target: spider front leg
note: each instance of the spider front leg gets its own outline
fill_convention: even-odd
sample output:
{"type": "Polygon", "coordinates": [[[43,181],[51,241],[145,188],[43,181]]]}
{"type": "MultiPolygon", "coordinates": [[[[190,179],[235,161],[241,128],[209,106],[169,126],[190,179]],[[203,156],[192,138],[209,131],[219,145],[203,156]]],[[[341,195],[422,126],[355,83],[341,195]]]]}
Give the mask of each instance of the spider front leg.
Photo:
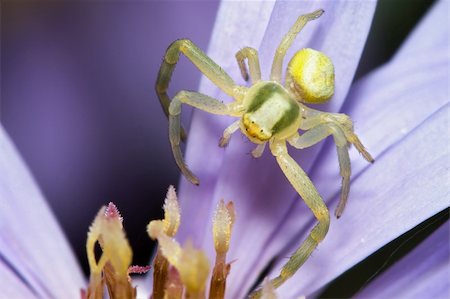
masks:
{"type": "MultiPolygon", "coordinates": [[[[240,125],[240,120],[237,120],[224,130],[223,135],[220,139],[219,144],[220,147],[226,147],[228,144],[232,134],[236,132],[239,129],[240,125]]],[[[251,153],[254,158],[260,158],[262,155],[266,146],[267,142],[263,142],[265,143],[259,144],[253,149],[251,153]]]]}
{"type": "MultiPolygon", "coordinates": [[[[271,153],[275,156],[278,163],[288,180],[304,201],[311,210],[319,222],[311,231],[307,238],[290,258],[287,263],[283,266],[279,276],[271,281],[272,285],[277,288],[295,273],[306,261],[317,246],[324,238],[328,231],[330,222],[328,209],[311,181],[305,172],[300,167],[293,158],[289,156],[286,146],[285,141],[275,141],[270,144],[271,153]]],[[[259,298],[261,295],[261,290],[259,289],[250,294],[250,298],[259,298]]]]}
{"type": "Polygon", "coordinates": [[[258,51],[253,48],[249,47],[245,47],[236,53],[236,59],[240,68],[241,74],[245,81],[248,81],[249,77],[245,62],[247,58],[251,80],[253,84],[261,80],[261,73],[258,55],[258,51]]]}
{"type": "Polygon", "coordinates": [[[228,144],[232,134],[234,133],[239,129],[239,125],[240,121],[238,120],[234,122],[228,127],[224,130],[223,135],[220,140],[219,143],[219,147],[226,147],[228,144]]]}
{"type": "Polygon", "coordinates": [[[196,185],[199,185],[199,180],[189,169],[184,161],[180,147],[181,126],[180,122],[181,104],[183,103],[213,114],[236,116],[241,116],[242,112],[242,108],[240,103],[236,102],[229,104],[225,104],[211,97],[196,92],[184,91],[180,91],[172,100],[168,109],[169,115],[169,137],[174,157],[177,164],[185,177],[191,182],[196,185]]]}
{"type": "MultiPolygon", "coordinates": [[[[228,74],[191,41],[186,39],[181,39],[175,41],[168,47],[159,71],[155,87],[160,103],[166,116],[169,117],[169,111],[170,99],[167,93],[172,75],[176,65],[179,59],[180,53],[184,54],[198,69],[216,85],[227,94],[238,100],[242,99],[242,91],[234,82],[228,74]]],[[[184,129],[182,132],[182,138],[185,139],[184,129]]]]}

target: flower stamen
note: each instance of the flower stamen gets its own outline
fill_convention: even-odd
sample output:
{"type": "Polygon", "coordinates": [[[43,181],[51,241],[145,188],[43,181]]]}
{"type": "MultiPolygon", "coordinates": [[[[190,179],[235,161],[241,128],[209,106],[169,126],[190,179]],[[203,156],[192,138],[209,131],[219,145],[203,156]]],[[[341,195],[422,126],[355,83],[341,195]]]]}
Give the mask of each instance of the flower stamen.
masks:
{"type": "Polygon", "coordinates": [[[128,274],[128,270],[132,259],[132,251],[124,232],[122,222],[123,220],[116,206],[112,202],[106,207],[102,207],[93,222],[88,233],[86,247],[90,271],[90,281],[87,293],[87,299],[99,299],[103,298],[103,286],[106,284],[110,298],[136,298],[136,289],[132,287],[128,274]],[[97,263],[95,256],[95,247],[97,243],[101,246],[102,253],[97,263]]]}
{"type": "MultiPolygon", "coordinates": [[[[173,237],[177,232],[180,222],[181,215],[176,193],[174,186],[169,186],[164,205],[163,207],[164,211],[164,220],[155,220],[150,222],[147,228],[148,233],[152,239],[156,239],[161,229],[168,237],[173,237]]],[[[153,284],[153,298],[164,298],[164,292],[167,281],[168,270],[169,264],[167,260],[160,251],[160,247],[159,246],[154,261],[153,284]]]]}
{"type": "Polygon", "coordinates": [[[213,236],[216,254],[216,258],[210,285],[210,289],[209,298],[224,298],[226,285],[226,279],[230,271],[231,267],[229,263],[226,263],[226,254],[228,251],[230,243],[232,227],[235,219],[235,212],[233,202],[228,202],[226,205],[222,199],[216,209],[213,220],[213,236]]]}
{"type": "Polygon", "coordinates": [[[164,231],[164,227],[160,221],[151,221],[148,227],[148,233],[152,239],[157,239],[159,244],[159,251],[178,272],[181,280],[186,289],[186,298],[204,298],[204,292],[209,270],[209,264],[206,255],[201,251],[194,248],[190,241],[182,248],[176,240],[166,235],[164,231]]]}
{"type": "Polygon", "coordinates": [[[170,266],[169,268],[166,285],[165,288],[165,295],[164,299],[182,299],[183,293],[184,288],[178,272],[173,266],[170,266]]]}

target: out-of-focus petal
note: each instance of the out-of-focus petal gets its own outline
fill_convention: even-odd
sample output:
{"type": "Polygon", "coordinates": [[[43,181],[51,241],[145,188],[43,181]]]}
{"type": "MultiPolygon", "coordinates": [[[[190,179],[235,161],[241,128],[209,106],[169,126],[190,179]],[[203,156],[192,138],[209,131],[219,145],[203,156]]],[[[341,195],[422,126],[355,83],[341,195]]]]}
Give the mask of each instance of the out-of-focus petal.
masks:
{"type": "MultiPolygon", "coordinates": [[[[213,253],[211,234],[204,229],[210,229],[210,223],[205,226],[206,217],[199,217],[198,211],[210,215],[213,208],[221,198],[235,201],[237,213],[235,231],[231,240],[229,256],[230,260],[237,259],[233,264],[229,278],[227,296],[234,297],[242,297],[270,258],[285,244],[285,240],[293,236],[278,231],[277,224],[281,222],[287,212],[295,192],[286,180],[274,159],[267,153],[261,158],[255,161],[248,153],[253,148],[237,133],[224,153],[217,147],[216,143],[223,130],[232,121],[215,116],[206,116],[202,113],[196,113],[190,132],[190,139],[187,150],[188,163],[203,181],[200,188],[183,185],[180,189],[180,197],[183,202],[183,219],[188,219],[190,228],[181,232],[183,239],[191,234],[197,242],[205,238],[201,248],[208,248],[207,252],[213,253]]],[[[376,3],[371,1],[355,2],[336,2],[330,1],[320,2],[300,1],[302,2],[280,1],[274,5],[267,29],[261,44],[249,42],[241,32],[235,33],[234,28],[252,28],[256,25],[262,26],[259,19],[249,20],[240,16],[239,22],[229,29],[234,35],[228,39],[220,38],[211,42],[211,56],[217,52],[228,51],[226,69],[231,70],[228,64],[233,63],[231,74],[235,79],[240,76],[232,54],[240,48],[233,47],[235,43],[242,42],[241,46],[247,45],[260,49],[263,78],[267,78],[275,49],[283,36],[293,24],[299,15],[323,8],[326,12],[321,18],[308,24],[295,42],[285,61],[285,66],[295,50],[304,47],[312,47],[322,51],[335,60],[336,76],[336,94],[334,100],[327,106],[333,110],[339,109],[347,93],[362,51],[367,35],[376,3]],[[252,26],[244,27],[240,22],[250,22],[252,26]]],[[[305,157],[307,163],[313,160],[318,151],[318,147],[310,151],[304,151],[295,155],[305,157]]],[[[219,21],[236,14],[229,13],[224,17],[224,7],[230,4],[224,3],[219,13],[219,21]]],[[[215,34],[221,33],[226,26],[222,25],[215,28],[215,34]]],[[[217,89],[208,89],[213,96],[218,96],[217,89]]],[[[308,163],[306,170],[312,164],[308,163]]],[[[180,227],[185,227],[186,222],[180,227]]]]}
{"type": "MultiPolygon", "coordinates": [[[[13,270],[21,275],[21,279],[37,297],[48,298],[79,298],[80,290],[85,284],[80,270],[65,238],[40,191],[4,130],[0,126],[0,257],[6,261],[11,269],[2,266],[0,269],[2,277],[9,278],[13,272],[7,272],[13,270]]],[[[5,290],[1,287],[0,294],[2,298],[5,290]]]]}
{"type": "Polygon", "coordinates": [[[33,298],[37,298],[26,284],[18,277],[16,273],[13,272],[11,268],[9,268],[0,258],[0,279],[1,283],[0,296],[2,298],[27,298],[31,299],[33,298]]]}
{"type": "Polygon", "coordinates": [[[449,282],[450,273],[449,237],[450,230],[448,222],[443,225],[416,248],[368,285],[364,290],[356,295],[356,298],[436,298],[447,298],[450,293],[449,282]]]}
{"type": "MultiPolygon", "coordinates": [[[[351,150],[352,171],[353,171],[349,203],[342,219],[338,221],[332,220],[330,232],[316,254],[312,258],[293,279],[302,281],[301,286],[308,285],[308,292],[320,287],[380,247],[449,205],[448,200],[448,175],[444,171],[450,167],[444,157],[449,154],[445,146],[447,141],[442,138],[448,131],[448,117],[441,111],[448,102],[448,70],[450,58],[448,40],[436,39],[437,46],[432,48],[434,55],[430,55],[425,51],[412,51],[401,52],[387,65],[363,79],[351,90],[343,111],[351,116],[355,121],[356,131],[375,158],[375,165],[368,165],[355,150],[351,150]],[[336,266],[319,276],[313,282],[304,275],[317,272],[323,264],[321,259],[336,266]],[[352,248],[352,262],[344,260],[342,251],[347,251],[348,247],[352,248]],[[401,226],[396,225],[399,214],[409,213],[401,226]],[[371,240],[362,246],[358,243],[360,239],[371,240]],[[381,235],[375,239],[371,235],[375,231],[381,235]],[[442,159],[441,163],[435,163],[431,158],[442,159]],[[339,238],[334,238],[335,230],[339,230],[339,238]],[[383,206],[387,204],[391,208],[386,210],[383,206]],[[391,196],[396,192],[403,195],[391,196]],[[394,224],[386,220],[391,218],[394,224]],[[355,227],[364,229],[355,231],[355,227]]],[[[321,158],[313,169],[312,178],[319,191],[325,199],[337,200],[340,186],[339,171],[334,144],[330,141],[321,154],[321,158]]],[[[299,234],[283,253],[290,254],[305,236],[306,230],[298,231],[299,219],[304,219],[311,226],[314,222],[309,211],[304,209],[302,205],[292,205],[292,209],[281,231],[297,230],[299,234]]],[[[440,2],[420,25],[417,30],[421,30],[423,26],[430,27],[429,21],[436,25],[449,20],[438,17],[447,4],[440,2]]],[[[410,45],[420,45],[420,36],[413,34],[418,40],[410,39],[410,45]]],[[[448,26],[444,26],[444,30],[448,31],[448,26]]]]}

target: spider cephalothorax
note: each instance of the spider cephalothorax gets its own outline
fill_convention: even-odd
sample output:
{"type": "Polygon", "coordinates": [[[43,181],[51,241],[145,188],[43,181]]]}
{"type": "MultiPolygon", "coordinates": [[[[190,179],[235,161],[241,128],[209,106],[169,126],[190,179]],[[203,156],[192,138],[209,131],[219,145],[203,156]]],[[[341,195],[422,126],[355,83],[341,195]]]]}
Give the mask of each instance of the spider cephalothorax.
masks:
{"type": "MultiPolygon", "coordinates": [[[[239,130],[258,146],[251,153],[256,158],[261,156],[267,143],[286,177],[314,214],[319,221],[306,239],[283,267],[279,276],[271,281],[276,288],[295,273],[324,238],[329,228],[329,211],[308,176],[288,154],[286,142],[298,149],[308,148],[332,134],[336,144],[342,180],[341,198],[334,214],[339,218],[343,211],[349,194],[350,174],[350,162],[347,145],[353,144],[366,160],[373,163],[373,159],[363,146],[353,131],[353,126],[350,118],[344,114],[322,112],[308,107],[303,103],[310,104],[323,103],[330,99],[334,92],[334,68],[330,58],[318,51],[311,49],[302,49],[296,53],[288,64],[285,82],[282,86],[282,66],[285,55],[297,35],[308,21],[314,20],[323,14],[323,9],[300,16],[279,44],[272,65],[270,80],[262,81],[257,50],[247,47],[237,52],[236,57],[243,77],[247,82],[249,75],[253,84],[249,87],[239,86],[213,61],[189,40],[178,40],[172,43],[167,50],[157,78],[156,90],[164,111],[169,118],[169,134],[172,150],[177,164],[187,179],[198,186],[199,180],[188,168],[183,159],[179,144],[184,134],[180,124],[181,103],[187,104],[210,113],[238,117],[238,119],[225,129],[219,145],[223,147],[227,145],[232,134],[239,130]],[[208,96],[196,92],[180,91],[171,101],[167,94],[168,85],[180,53],[184,54],[199,70],[228,95],[234,98],[234,102],[226,104],[208,96]],[[245,63],[247,59],[248,71],[245,63]]],[[[259,297],[261,292],[255,291],[250,296],[259,297]]]]}
{"type": "Polygon", "coordinates": [[[264,82],[262,81],[255,84],[249,89],[244,98],[242,103],[245,111],[241,119],[241,131],[251,140],[255,143],[260,144],[267,142],[274,136],[289,135],[290,131],[297,130],[300,119],[300,110],[297,101],[289,94],[285,88],[278,83],[269,81],[264,82]]]}

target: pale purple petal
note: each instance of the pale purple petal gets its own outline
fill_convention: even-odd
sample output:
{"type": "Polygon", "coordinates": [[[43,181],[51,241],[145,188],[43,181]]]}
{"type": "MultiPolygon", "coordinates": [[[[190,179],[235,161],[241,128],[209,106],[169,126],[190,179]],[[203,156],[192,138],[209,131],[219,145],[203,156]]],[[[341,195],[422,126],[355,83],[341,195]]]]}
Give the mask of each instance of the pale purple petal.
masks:
{"type": "Polygon", "coordinates": [[[433,56],[435,49],[448,47],[450,37],[449,36],[449,14],[448,16],[449,8],[449,2],[445,0],[438,0],[434,5],[430,10],[431,10],[420,22],[416,29],[408,37],[402,45],[393,59],[402,59],[401,56],[412,55],[422,53],[426,53],[433,56]]]}
{"type": "Polygon", "coordinates": [[[261,67],[264,79],[268,79],[273,58],[276,49],[281,38],[289,29],[298,16],[322,8],[325,12],[320,18],[306,25],[287,53],[284,63],[285,67],[290,59],[300,48],[312,48],[324,52],[334,63],[336,83],[334,96],[330,102],[322,106],[323,110],[338,111],[344,101],[355,73],[370,27],[376,4],[376,1],[302,1],[298,2],[290,1],[278,1],[273,12],[260,48],[261,67]]]}
{"type": "MultiPolygon", "coordinates": [[[[447,141],[442,137],[448,134],[448,116],[442,112],[448,104],[448,68],[450,59],[448,40],[436,39],[437,47],[433,47],[434,55],[430,55],[425,51],[414,51],[400,52],[392,62],[359,82],[351,91],[344,110],[355,120],[357,132],[376,158],[375,165],[369,165],[352,149],[351,156],[353,173],[352,190],[349,204],[341,221],[332,220],[331,229],[324,242],[319,247],[318,251],[293,279],[295,281],[302,280],[300,285],[307,286],[308,293],[320,287],[385,244],[449,205],[448,154],[447,141]],[[324,264],[335,266],[324,271],[324,264]],[[309,275],[319,270],[320,275],[309,275]]],[[[337,200],[340,186],[339,169],[332,142],[328,142],[322,158],[314,169],[312,177],[320,193],[326,198],[337,200]]],[[[310,227],[314,221],[307,210],[293,204],[290,217],[281,231],[295,230],[299,218],[306,219],[310,227]]],[[[447,21],[435,15],[443,8],[436,6],[427,21],[437,24],[447,21]]],[[[297,236],[297,240],[302,240],[306,231],[302,230],[297,236]]],[[[293,252],[296,244],[292,244],[284,253],[293,252]]],[[[423,22],[420,27],[429,25],[423,22]]],[[[289,290],[289,282],[285,290],[289,290]]]]}
{"type": "Polygon", "coordinates": [[[406,256],[388,269],[372,282],[361,292],[356,295],[356,298],[436,298],[448,298],[450,294],[450,283],[449,279],[450,275],[449,235],[450,231],[448,221],[437,230],[416,248],[406,256]]]}
{"type": "Polygon", "coordinates": [[[0,298],[37,298],[36,296],[24,282],[20,278],[17,274],[13,272],[11,268],[6,265],[3,260],[0,259],[0,277],[1,285],[0,294],[0,298]]]}
{"type": "Polygon", "coordinates": [[[0,288],[0,298],[8,298],[12,288],[17,287],[17,291],[23,290],[24,285],[39,298],[79,298],[79,289],[86,286],[83,277],[69,246],[63,234],[32,177],[3,128],[0,126],[0,266],[1,277],[11,282],[10,289],[0,288]],[[16,280],[11,276],[17,276],[16,280]]]}
{"type": "MultiPolygon", "coordinates": [[[[332,219],[329,233],[313,255],[293,278],[279,289],[281,295],[289,298],[300,293],[308,294],[318,289],[392,240],[449,206],[450,188],[449,166],[450,156],[446,142],[442,138],[442,132],[448,131],[448,117],[450,105],[447,104],[432,115],[399,142],[393,145],[382,154],[378,156],[375,164],[370,166],[370,171],[363,171],[352,180],[352,201],[341,220],[332,219]]],[[[302,240],[305,236],[299,236],[298,240],[302,240]]],[[[291,247],[288,252],[295,250],[291,247]]]]}
{"type": "MultiPolygon", "coordinates": [[[[448,88],[450,55],[449,50],[449,26],[444,26],[446,33],[441,39],[435,39],[436,45],[430,45],[430,49],[421,51],[420,36],[413,34],[418,39],[409,39],[411,44],[418,47],[397,53],[397,58],[360,80],[352,87],[343,111],[352,117],[355,124],[355,130],[371,153],[376,157],[381,154],[391,146],[399,141],[433,113],[449,102],[448,88]],[[433,55],[428,54],[433,48],[433,55]]],[[[334,145],[329,141],[326,149],[330,154],[325,153],[314,170],[314,174],[317,175],[316,185],[324,198],[332,198],[340,188],[338,164],[334,152],[334,145]]],[[[370,170],[369,166],[361,157],[356,150],[350,150],[353,176],[357,175],[364,169],[370,170]]],[[[426,19],[437,27],[437,24],[448,23],[448,19],[439,17],[446,3],[442,2],[441,6],[434,7],[426,19]]],[[[414,32],[420,31],[424,27],[431,27],[428,23],[423,22],[414,32]]]]}
{"type": "MultiPolygon", "coordinates": [[[[295,192],[287,182],[275,161],[268,153],[258,160],[252,159],[248,153],[253,147],[237,133],[226,150],[217,148],[217,142],[224,128],[231,123],[231,119],[226,119],[198,112],[194,118],[187,150],[188,163],[199,175],[202,185],[198,188],[184,184],[180,189],[180,197],[183,201],[183,218],[187,220],[182,226],[191,226],[179,232],[184,239],[190,235],[205,248],[213,257],[213,252],[209,216],[220,198],[234,201],[236,205],[237,219],[234,230],[229,258],[231,260],[237,259],[233,266],[228,282],[229,288],[228,297],[242,297],[251,285],[265,265],[296,231],[292,231],[285,235],[279,235],[280,239],[270,243],[269,240],[274,240],[277,224],[283,221],[295,192]]],[[[321,8],[327,12],[319,19],[307,25],[288,56],[301,47],[313,47],[324,52],[334,60],[338,80],[335,99],[330,103],[329,108],[335,111],[342,104],[354,74],[370,25],[375,5],[373,1],[355,2],[344,1],[340,2],[285,2],[279,1],[274,6],[268,28],[260,45],[251,42],[239,44],[243,46],[248,45],[260,49],[262,70],[267,70],[270,66],[275,47],[299,15],[321,8]]],[[[227,63],[218,62],[235,78],[240,78],[233,54],[240,48],[234,47],[233,40],[240,41],[245,30],[234,34],[233,39],[212,41],[211,48],[217,51],[228,51],[227,63]]],[[[296,153],[312,161],[318,151],[319,146],[312,151],[296,153]]],[[[218,24],[223,23],[232,13],[222,16],[224,3],[220,11],[218,24]]],[[[223,25],[216,25],[215,34],[220,34],[223,28],[229,28],[230,34],[234,29],[223,25]]],[[[203,90],[213,96],[221,95],[216,89],[203,90]]],[[[242,27],[248,29],[261,24],[253,20],[251,26],[242,27]]],[[[268,73],[264,72],[263,77],[268,78],[268,73]]],[[[212,58],[217,60],[211,51],[212,58]]]]}
{"type": "MultiPolygon", "coordinates": [[[[233,236],[235,247],[231,246],[229,256],[231,260],[238,259],[229,277],[230,297],[242,297],[269,261],[297,231],[280,231],[279,226],[285,219],[295,191],[289,184],[272,156],[268,152],[260,159],[256,160],[242,153],[248,153],[254,145],[248,146],[248,143],[240,142],[236,136],[227,150],[226,164],[223,168],[215,192],[214,200],[223,197],[236,201],[236,210],[238,214],[233,236]]],[[[279,2],[275,8],[261,48],[261,62],[266,70],[270,67],[271,59],[277,43],[298,15],[320,8],[326,9],[324,16],[308,25],[293,47],[291,52],[303,47],[310,46],[324,52],[333,59],[338,59],[335,63],[336,77],[344,79],[336,87],[336,94],[329,106],[332,110],[341,105],[348,90],[368,32],[375,3],[369,2],[360,5],[354,2],[333,2],[319,3],[301,2],[293,6],[292,2],[279,2]],[[349,34],[348,28],[355,28],[353,35],[349,34]],[[346,39],[348,35],[347,43],[342,43],[340,38],[346,39]],[[354,24],[360,20],[361,24],[354,24]]],[[[318,146],[311,151],[291,152],[297,161],[303,161],[302,165],[307,171],[319,150],[318,146]]],[[[207,241],[203,246],[210,246],[211,241],[207,241]]]]}
{"type": "MultiPolygon", "coordinates": [[[[179,196],[181,203],[183,222],[177,236],[183,241],[189,238],[199,246],[211,229],[206,223],[212,214],[213,208],[217,205],[213,201],[213,193],[222,164],[225,153],[224,149],[218,147],[218,141],[222,135],[223,129],[231,123],[231,118],[212,116],[201,111],[195,111],[189,131],[188,144],[185,155],[188,164],[194,172],[200,179],[200,187],[194,186],[183,178],[179,190],[179,196]]],[[[257,47],[262,40],[274,3],[269,1],[258,2],[244,1],[240,2],[224,1],[220,5],[209,48],[208,55],[236,80],[241,76],[234,56],[237,51],[245,46],[257,47]]],[[[220,90],[203,76],[199,91],[222,100],[227,98],[220,90]]]]}
{"type": "MultiPolygon", "coordinates": [[[[396,55],[400,57],[362,79],[352,88],[344,111],[351,116],[355,123],[355,130],[369,150],[375,156],[379,155],[391,145],[400,140],[412,129],[441,107],[448,102],[448,93],[446,85],[448,81],[449,56],[448,51],[448,37],[442,40],[436,40],[437,45],[446,41],[446,46],[438,48],[434,46],[434,55],[429,55],[427,51],[420,51],[414,54],[396,55]]],[[[321,168],[314,171],[318,177],[316,185],[324,198],[330,198],[338,192],[340,181],[335,179],[339,177],[339,170],[333,144],[329,142],[327,149],[331,155],[324,154],[320,162],[321,168]]],[[[352,170],[354,176],[369,166],[355,150],[351,150],[352,170]]],[[[446,21],[437,17],[427,17],[437,22],[446,21]]],[[[434,13],[442,11],[439,7],[435,7],[434,13]]],[[[417,40],[412,44],[421,46],[417,40]]]]}

